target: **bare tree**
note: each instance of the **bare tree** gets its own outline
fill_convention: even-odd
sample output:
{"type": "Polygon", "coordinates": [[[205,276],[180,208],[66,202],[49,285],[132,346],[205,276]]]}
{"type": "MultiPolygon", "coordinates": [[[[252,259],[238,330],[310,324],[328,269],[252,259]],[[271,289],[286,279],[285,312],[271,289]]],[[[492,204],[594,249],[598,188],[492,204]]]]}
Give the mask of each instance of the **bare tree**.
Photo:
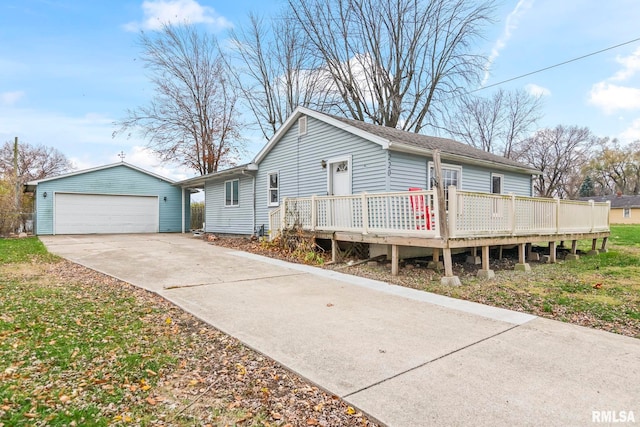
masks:
{"type": "Polygon", "coordinates": [[[459,109],[448,121],[447,130],[453,137],[479,149],[509,158],[514,157],[514,148],[531,130],[540,117],[540,110],[542,102],[540,97],[533,96],[522,90],[508,92],[501,89],[488,98],[470,96],[461,98],[459,109]]]}
{"type": "MultiPolygon", "coordinates": [[[[18,172],[17,174],[20,184],[30,181],[58,175],[68,172],[72,169],[72,165],[65,155],[55,148],[42,145],[34,145],[26,143],[21,143],[18,148],[18,172]]],[[[14,167],[14,142],[6,142],[0,149],[0,176],[7,180],[15,176],[14,167]]]]}
{"type": "Polygon", "coordinates": [[[524,162],[541,171],[541,175],[535,180],[534,187],[537,194],[544,197],[574,198],[578,196],[582,179],[581,170],[588,162],[593,148],[597,141],[588,128],[584,127],[558,125],[552,129],[543,129],[538,131],[531,137],[526,139],[519,145],[517,154],[513,158],[524,162]]]}
{"type": "Polygon", "coordinates": [[[128,117],[118,124],[120,128],[113,135],[136,130],[148,141],[148,146],[164,160],[178,163],[195,170],[202,175],[215,172],[222,166],[234,164],[243,147],[240,132],[242,126],[239,120],[238,96],[230,80],[226,63],[222,60],[215,37],[206,33],[201,33],[193,26],[185,24],[176,26],[165,24],[159,32],[141,33],[139,41],[143,51],[142,60],[149,71],[155,94],[149,105],[126,111],[128,117]]]}
{"type": "Polygon", "coordinates": [[[494,8],[493,1],[480,2],[466,0],[289,0],[290,12],[310,41],[332,81],[331,91],[341,100],[326,109],[355,119],[416,132],[429,125],[450,104],[449,100],[462,92],[468,84],[478,82],[485,58],[471,53],[471,46],[480,35],[482,29],[489,21],[494,8]]]}
{"type": "Polygon", "coordinates": [[[271,138],[297,106],[321,109],[328,92],[329,75],[322,70],[321,61],[310,52],[310,44],[304,32],[284,15],[268,22],[255,15],[249,14],[249,25],[237,31],[230,31],[233,49],[242,66],[236,77],[243,95],[244,100],[253,114],[263,135],[267,139],[271,138]]]}
{"type": "Polygon", "coordinates": [[[583,174],[590,176],[595,182],[595,191],[601,195],[613,194],[619,191],[624,194],[636,195],[640,193],[640,141],[636,141],[628,146],[623,147],[617,139],[610,140],[607,137],[600,142],[600,151],[595,155],[584,169],[583,174]]]}

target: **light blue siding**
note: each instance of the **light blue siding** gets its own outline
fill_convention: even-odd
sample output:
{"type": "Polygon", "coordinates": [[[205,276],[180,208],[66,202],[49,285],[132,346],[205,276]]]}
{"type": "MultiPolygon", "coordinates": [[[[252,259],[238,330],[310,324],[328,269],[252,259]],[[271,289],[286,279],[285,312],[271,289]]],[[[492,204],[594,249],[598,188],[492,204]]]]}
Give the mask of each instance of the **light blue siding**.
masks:
{"type": "Polygon", "coordinates": [[[298,126],[292,126],[260,163],[256,184],[256,227],[263,225],[268,229],[268,211],[273,208],[268,206],[267,177],[268,173],[279,172],[279,198],[318,195],[327,195],[328,168],[323,168],[320,161],[351,155],[352,193],[386,191],[387,153],[378,145],[311,117],[307,117],[307,134],[298,137],[298,126]]]}
{"type": "Polygon", "coordinates": [[[389,152],[390,162],[390,186],[389,191],[408,191],[409,188],[414,187],[427,189],[427,170],[428,158],[411,154],[396,152],[389,152]]]}
{"type": "Polygon", "coordinates": [[[242,234],[248,235],[253,233],[253,176],[241,175],[237,179],[239,180],[238,193],[238,206],[225,206],[225,197],[224,188],[226,180],[232,180],[236,178],[231,178],[207,182],[205,186],[205,231],[213,233],[242,234]]]}
{"type": "MultiPolygon", "coordinates": [[[[36,233],[42,235],[53,234],[53,218],[54,194],[58,192],[115,195],[132,195],[157,196],[159,201],[159,232],[182,232],[182,216],[181,209],[182,199],[181,188],[173,186],[168,182],[124,165],[119,165],[112,167],[41,182],[37,185],[35,194],[36,202],[36,233]],[[43,197],[46,191],[47,197],[43,197]]],[[[189,225],[189,197],[185,194],[185,222],[189,225]]]]}

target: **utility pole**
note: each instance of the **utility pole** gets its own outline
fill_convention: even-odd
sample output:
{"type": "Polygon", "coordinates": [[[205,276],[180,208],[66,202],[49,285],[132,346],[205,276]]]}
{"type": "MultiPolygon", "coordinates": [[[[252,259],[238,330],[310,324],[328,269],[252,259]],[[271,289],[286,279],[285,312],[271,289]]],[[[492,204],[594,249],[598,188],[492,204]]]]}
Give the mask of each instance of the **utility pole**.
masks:
{"type": "Polygon", "coordinates": [[[15,188],[15,209],[17,215],[20,211],[20,187],[18,171],[18,137],[15,137],[14,148],[14,155],[13,164],[14,168],[15,188]]]}

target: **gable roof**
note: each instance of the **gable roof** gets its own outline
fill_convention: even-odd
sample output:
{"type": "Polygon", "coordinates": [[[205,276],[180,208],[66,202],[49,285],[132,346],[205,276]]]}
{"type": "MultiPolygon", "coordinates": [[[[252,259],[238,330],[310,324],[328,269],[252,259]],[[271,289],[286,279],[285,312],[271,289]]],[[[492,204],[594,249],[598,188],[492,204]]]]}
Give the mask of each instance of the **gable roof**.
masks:
{"type": "Polygon", "coordinates": [[[539,171],[519,162],[477,149],[466,144],[446,138],[435,137],[372,124],[318,112],[304,107],[298,107],[254,159],[254,163],[259,164],[273,147],[296,122],[300,116],[306,115],[378,144],[384,149],[423,155],[432,155],[434,150],[439,149],[443,159],[458,161],[503,169],[514,170],[519,172],[540,175],[539,171]]]}
{"type": "Polygon", "coordinates": [[[610,208],[640,208],[640,195],[607,195],[605,196],[581,197],[578,199],[584,201],[593,200],[596,202],[604,202],[608,201],[611,203],[610,208]]]}
{"type": "Polygon", "coordinates": [[[115,163],[91,168],[72,172],[65,174],[45,178],[37,180],[30,181],[24,184],[28,191],[33,191],[33,188],[40,183],[69,177],[82,174],[99,171],[121,166],[124,166],[137,171],[151,176],[167,182],[173,184],[173,180],[161,176],[125,162],[115,163]]]}
{"type": "Polygon", "coordinates": [[[253,163],[248,163],[204,175],[191,178],[176,183],[174,184],[183,187],[199,188],[203,187],[206,181],[233,178],[248,173],[254,173],[259,168],[253,163]]]}

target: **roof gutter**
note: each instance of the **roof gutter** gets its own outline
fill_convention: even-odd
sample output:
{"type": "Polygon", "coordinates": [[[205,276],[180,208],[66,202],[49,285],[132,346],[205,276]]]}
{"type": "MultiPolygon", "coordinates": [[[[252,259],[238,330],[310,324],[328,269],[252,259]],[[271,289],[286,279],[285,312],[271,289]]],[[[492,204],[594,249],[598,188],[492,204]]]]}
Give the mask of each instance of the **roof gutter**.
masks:
{"type": "MultiPolygon", "coordinates": [[[[535,175],[541,175],[541,172],[531,168],[513,166],[482,160],[475,159],[465,156],[453,154],[447,152],[441,151],[441,158],[463,163],[486,167],[489,166],[495,169],[514,171],[535,175]]],[[[428,155],[433,157],[433,150],[409,146],[410,145],[405,144],[389,142],[389,150],[411,154],[428,155]]]]}

